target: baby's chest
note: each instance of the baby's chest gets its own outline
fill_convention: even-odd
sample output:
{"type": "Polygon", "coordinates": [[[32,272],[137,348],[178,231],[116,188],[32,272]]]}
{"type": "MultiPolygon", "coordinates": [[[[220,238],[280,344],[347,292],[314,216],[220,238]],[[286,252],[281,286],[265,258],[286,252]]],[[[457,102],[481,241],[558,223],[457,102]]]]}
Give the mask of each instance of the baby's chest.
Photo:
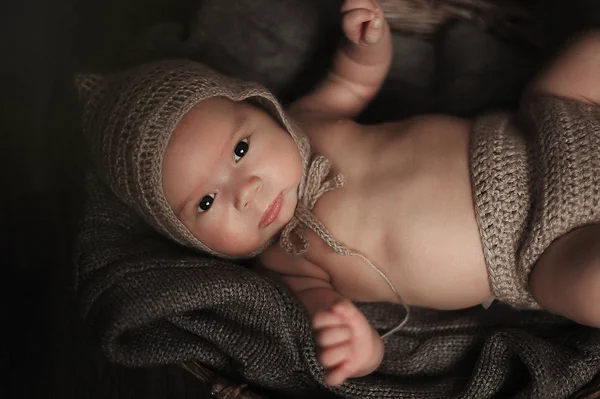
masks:
{"type": "Polygon", "coordinates": [[[399,248],[386,242],[393,240],[383,228],[372,230],[372,226],[361,225],[359,216],[349,211],[345,217],[340,218],[338,223],[334,223],[332,212],[321,220],[326,227],[325,237],[320,237],[313,231],[306,228],[304,232],[308,240],[308,251],[304,255],[306,259],[322,268],[330,278],[331,283],[334,289],[351,300],[364,302],[381,301],[397,302],[397,298],[384,276],[393,284],[402,264],[395,256],[390,254],[386,248],[399,248]],[[331,240],[331,246],[326,243],[327,239],[331,240]]]}
{"type": "Polygon", "coordinates": [[[402,177],[390,172],[380,173],[366,173],[360,176],[347,172],[343,172],[346,181],[342,187],[326,192],[317,202],[311,211],[337,241],[351,248],[366,250],[378,250],[391,240],[396,242],[396,234],[405,213],[410,212],[410,199],[402,193],[403,182],[402,177]]]}
{"type": "Polygon", "coordinates": [[[355,301],[386,301],[397,302],[397,298],[387,281],[399,289],[397,281],[403,273],[402,268],[409,263],[404,260],[406,245],[406,222],[408,215],[414,213],[414,208],[411,204],[412,197],[402,190],[409,184],[410,174],[400,166],[392,167],[384,159],[384,164],[354,165],[354,169],[342,164],[342,170],[345,177],[344,186],[325,193],[318,201],[313,209],[313,213],[325,228],[324,237],[306,228],[305,233],[309,241],[309,250],[306,256],[309,260],[325,269],[331,278],[332,284],[337,291],[355,301]],[[330,247],[327,243],[328,239],[334,243],[330,247]]]}
{"type": "Polygon", "coordinates": [[[309,260],[325,269],[337,291],[355,301],[382,301],[399,302],[390,284],[409,304],[440,308],[456,308],[475,303],[487,294],[487,274],[483,264],[477,228],[473,219],[470,198],[465,194],[452,199],[437,192],[443,182],[429,177],[415,178],[415,174],[408,173],[379,181],[372,179],[361,185],[355,183],[324,195],[314,208],[314,213],[335,240],[334,246],[360,255],[344,255],[329,246],[314,232],[307,229],[306,234],[309,241],[309,250],[306,255],[309,260]]]}

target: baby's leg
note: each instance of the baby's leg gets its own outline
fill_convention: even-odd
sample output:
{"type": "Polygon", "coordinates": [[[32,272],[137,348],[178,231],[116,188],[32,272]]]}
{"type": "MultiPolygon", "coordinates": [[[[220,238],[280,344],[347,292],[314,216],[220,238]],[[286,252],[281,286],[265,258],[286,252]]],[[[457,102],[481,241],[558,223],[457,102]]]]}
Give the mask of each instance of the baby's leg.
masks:
{"type": "Polygon", "coordinates": [[[576,229],[554,241],[541,256],[532,272],[530,279],[530,286],[532,294],[541,306],[550,311],[560,314],[580,323],[600,328],[600,271],[600,224],[593,224],[576,229]]]}
{"type": "Polygon", "coordinates": [[[526,95],[541,93],[576,99],[576,100],[591,103],[600,104],[600,29],[596,29],[581,34],[570,41],[562,52],[532,83],[528,89],[526,95]]]}
{"type": "MultiPolygon", "coordinates": [[[[546,115],[545,119],[554,118],[553,126],[562,124],[561,129],[547,130],[553,133],[568,130],[575,134],[561,136],[557,141],[543,139],[539,142],[555,142],[553,172],[564,170],[564,174],[559,175],[564,186],[579,189],[586,187],[590,206],[582,213],[590,215],[589,222],[594,223],[593,213],[598,215],[597,194],[591,194],[598,186],[598,156],[596,150],[598,139],[600,96],[600,29],[585,33],[572,40],[562,53],[533,83],[528,94],[545,93],[598,105],[581,107],[582,113],[573,115],[561,114],[546,115]],[[556,148],[569,149],[569,156],[558,156],[556,148]],[[561,121],[566,116],[568,122],[561,121]]],[[[600,327],[600,231],[600,224],[587,224],[573,230],[552,242],[538,260],[530,276],[529,285],[533,297],[544,308],[572,319],[583,324],[600,327]]],[[[561,224],[560,216],[554,213],[555,220],[546,222],[556,225],[561,224]]],[[[579,192],[573,192],[573,198],[579,198],[578,205],[585,203],[584,197],[578,197],[579,192]]],[[[553,112],[558,112],[561,107],[555,107],[553,112]]],[[[554,190],[560,190],[555,183],[554,190]]],[[[558,181],[555,175],[552,181],[558,181]]],[[[544,169],[551,169],[545,164],[544,169]]],[[[572,198],[564,198],[572,202],[572,198]]]]}

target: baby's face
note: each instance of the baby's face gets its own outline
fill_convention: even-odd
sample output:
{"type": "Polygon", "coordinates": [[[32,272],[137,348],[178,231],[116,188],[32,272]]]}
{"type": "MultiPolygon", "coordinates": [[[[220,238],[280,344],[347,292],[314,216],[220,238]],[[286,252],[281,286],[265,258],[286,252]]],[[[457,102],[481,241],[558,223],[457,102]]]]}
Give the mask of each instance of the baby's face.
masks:
{"type": "Polygon", "coordinates": [[[225,255],[236,256],[247,254],[259,249],[283,228],[293,216],[297,201],[297,190],[302,174],[301,158],[295,143],[285,129],[263,109],[244,102],[234,102],[218,96],[201,102],[186,114],[173,133],[163,158],[162,181],[165,196],[175,214],[194,236],[214,251],[225,255]]]}

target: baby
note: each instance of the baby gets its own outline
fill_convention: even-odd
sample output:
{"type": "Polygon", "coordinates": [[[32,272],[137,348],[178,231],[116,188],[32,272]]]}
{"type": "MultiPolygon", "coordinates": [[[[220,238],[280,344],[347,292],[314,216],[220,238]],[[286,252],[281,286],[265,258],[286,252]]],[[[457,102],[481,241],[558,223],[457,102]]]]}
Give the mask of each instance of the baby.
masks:
{"type": "Polygon", "coordinates": [[[101,177],[119,198],[140,213],[155,228],[177,242],[221,257],[236,258],[258,255],[262,269],[289,287],[309,313],[327,384],[338,385],[347,379],[372,373],[383,360],[383,340],[352,302],[389,302],[442,309],[461,309],[497,299],[519,308],[544,308],[583,324],[600,327],[600,119],[600,31],[583,34],[530,86],[523,98],[520,116],[500,112],[470,121],[448,116],[430,115],[373,126],[360,125],[352,121],[378,92],[390,65],[392,48],[389,29],[376,0],[345,0],[342,6],[342,26],[349,43],[337,52],[329,75],[311,92],[291,105],[285,113],[271,94],[259,86],[224,77],[200,65],[182,60],[152,64],[111,78],[88,76],[78,82],[84,99],[83,128],[88,132],[101,177]]]}

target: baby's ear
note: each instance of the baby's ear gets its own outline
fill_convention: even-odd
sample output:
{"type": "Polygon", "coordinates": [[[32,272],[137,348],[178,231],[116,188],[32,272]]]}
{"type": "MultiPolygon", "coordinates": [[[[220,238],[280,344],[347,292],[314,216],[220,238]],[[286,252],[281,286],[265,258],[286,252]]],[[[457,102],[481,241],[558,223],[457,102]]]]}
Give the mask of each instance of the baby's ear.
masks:
{"type": "Polygon", "coordinates": [[[78,92],[79,98],[80,103],[85,107],[94,97],[98,97],[104,89],[105,83],[105,79],[103,76],[96,74],[77,74],[75,78],[75,84],[78,92]]]}

